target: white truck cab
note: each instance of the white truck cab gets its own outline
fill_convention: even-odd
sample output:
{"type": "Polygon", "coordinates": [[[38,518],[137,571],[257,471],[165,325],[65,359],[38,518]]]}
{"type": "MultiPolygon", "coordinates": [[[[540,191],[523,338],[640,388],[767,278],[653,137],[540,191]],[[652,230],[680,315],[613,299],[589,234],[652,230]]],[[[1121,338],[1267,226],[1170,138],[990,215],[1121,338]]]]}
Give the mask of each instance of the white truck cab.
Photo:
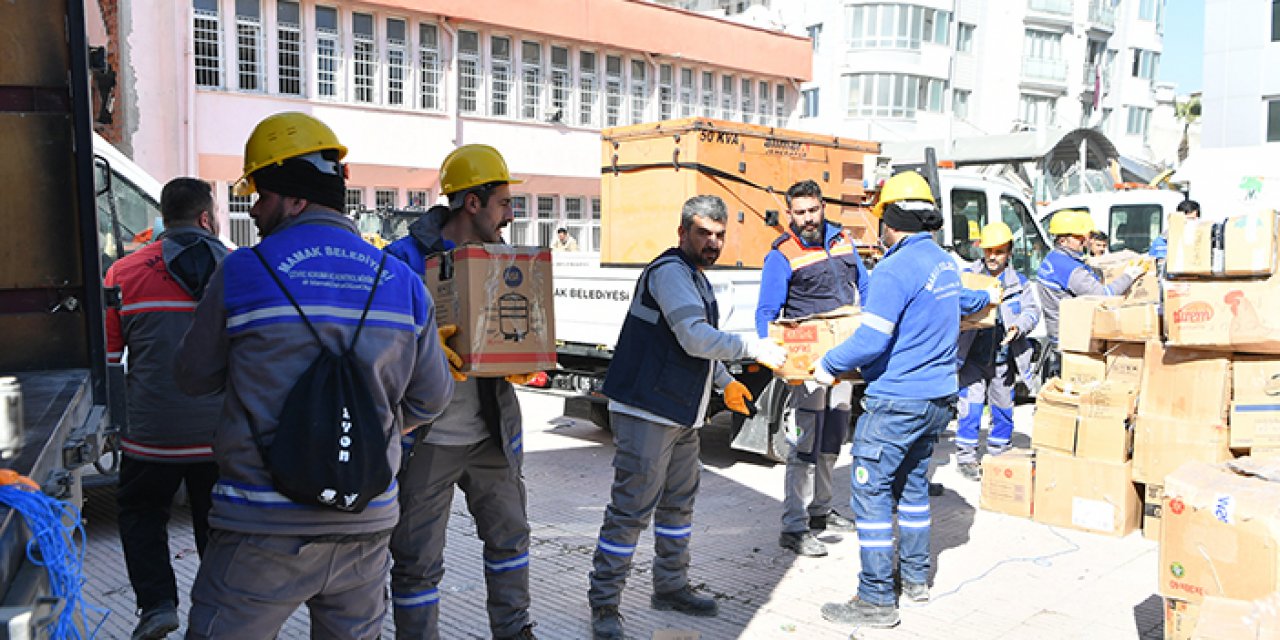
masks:
{"type": "Polygon", "coordinates": [[[1046,227],[1053,214],[1065,210],[1087,210],[1092,216],[1095,226],[1108,234],[1111,251],[1129,250],[1146,254],[1152,242],[1164,232],[1165,222],[1185,197],[1181,192],[1162,189],[1137,188],[1070,195],[1054,201],[1042,209],[1045,213],[1041,219],[1041,224],[1046,227]]]}
{"type": "Polygon", "coordinates": [[[978,247],[980,231],[986,224],[1003,220],[1013,232],[1013,251],[1011,259],[1012,268],[1031,280],[1051,247],[1046,234],[1036,220],[1033,207],[1026,195],[1014,184],[1001,178],[959,170],[939,170],[940,210],[944,217],[944,226],[937,236],[938,243],[953,253],[966,264],[982,258],[982,250],[978,247]]]}
{"type": "Polygon", "coordinates": [[[155,234],[155,223],[161,216],[159,201],[162,186],[159,182],[98,134],[93,133],[95,191],[97,208],[99,238],[103,253],[102,266],[104,273],[111,263],[150,241],[155,234]]]}

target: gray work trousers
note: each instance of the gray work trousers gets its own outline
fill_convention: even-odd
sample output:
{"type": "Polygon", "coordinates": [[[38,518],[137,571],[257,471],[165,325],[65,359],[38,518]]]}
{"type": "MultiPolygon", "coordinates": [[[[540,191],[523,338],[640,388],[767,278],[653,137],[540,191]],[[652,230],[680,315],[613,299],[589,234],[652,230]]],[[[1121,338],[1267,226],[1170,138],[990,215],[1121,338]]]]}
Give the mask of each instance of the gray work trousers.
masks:
{"type": "Polygon", "coordinates": [[[513,636],[529,623],[529,554],[530,531],[527,515],[526,490],[519,468],[513,468],[495,438],[471,445],[449,446],[418,443],[399,475],[401,515],[390,542],[394,565],[391,571],[393,613],[397,639],[439,639],[439,584],[445,573],[443,553],[455,484],[462,490],[482,542],[490,628],[495,637],[513,636]]]}
{"type": "Polygon", "coordinates": [[[219,639],[250,640],[275,638],[285,622],[302,603],[309,607],[312,639],[379,639],[388,601],[386,578],[390,565],[386,536],[356,541],[315,541],[296,536],[247,534],[214,529],[211,533],[192,591],[186,639],[191,640],[219,639]]]}
{"type": "MultiPolygon", "coordinates": [[[[838,454],[815,453],[815,463],[802,460],[798,455],[813,451],[821,445],[816,442],[817,422],[827,411],[828,398],[827,387],[814,385],[795,385],[791,389],[785,416],[790,446],[786,464],[782,521],[782,532],[787,533],[803,533],[809,531],[809,517],[825,516],[833,510],[832,473],[838,454]]],[[[846,409],[840,414],[847,419],[846,409]]]]}
{"type": "Polygon", "coordinates": [[[589,601],[592,608],[619,603],[639,537],[652,517],[654,525],[653,589],[660,594],[686,587],[693,506],[700,481],[699,434],[696,429],[662,425],[622,413],[610,412],[616,447],[614,461],[615,477],[593,559],[593,570],[590,575],[589,601]]]}

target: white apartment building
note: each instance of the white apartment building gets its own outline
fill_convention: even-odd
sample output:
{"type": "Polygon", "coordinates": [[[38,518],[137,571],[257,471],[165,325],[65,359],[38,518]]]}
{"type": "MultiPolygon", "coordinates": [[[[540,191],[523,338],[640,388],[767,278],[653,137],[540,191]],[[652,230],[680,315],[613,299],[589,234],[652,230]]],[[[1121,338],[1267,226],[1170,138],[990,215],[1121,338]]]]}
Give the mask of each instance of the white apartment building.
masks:
{"type": "MultiPolygon", "coordinates": [[[[1280,143],[1280,0],[1206,0],[1204,34],[1203,147],[1210,148],[1280,143]]],[[[1280,146],[1274,151],[1280,154],[1280,146]]]]}

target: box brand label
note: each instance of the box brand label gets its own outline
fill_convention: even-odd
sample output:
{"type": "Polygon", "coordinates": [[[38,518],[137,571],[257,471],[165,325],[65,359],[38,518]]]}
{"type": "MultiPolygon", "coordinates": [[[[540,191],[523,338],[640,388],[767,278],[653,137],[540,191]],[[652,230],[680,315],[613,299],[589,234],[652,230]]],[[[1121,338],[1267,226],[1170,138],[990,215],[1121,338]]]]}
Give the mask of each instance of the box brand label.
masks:
{"type": "Polygon", "coordinates": [[[1202,302],[1194,302],[1173,312],[1174,322],[1179,324],[1188,323],[1200,323],[1207,322],[1213,318],[1213,309],[1208,303],[1202,302]]]}

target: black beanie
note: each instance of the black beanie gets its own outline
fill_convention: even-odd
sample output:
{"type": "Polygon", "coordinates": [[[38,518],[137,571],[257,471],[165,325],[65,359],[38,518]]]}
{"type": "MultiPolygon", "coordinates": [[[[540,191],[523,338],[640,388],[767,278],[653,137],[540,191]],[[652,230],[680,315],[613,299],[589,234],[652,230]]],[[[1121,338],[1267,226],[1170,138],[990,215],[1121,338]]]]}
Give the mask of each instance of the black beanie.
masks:
{"type": "Polygon", "coordinates": [[[888,203],[883,209],[883,220],[886,225],[894,229],[905,232],[912,233],[923,231],[934,231],[940,229],[943,224],[943,218],[934,205],[926,201],[910,200],[888,203]]]}
{"type": "Polygon", "coordinates": [[[341,212],[345,211],[345,178],[341,175],[325,174],[310,162],[292,157],[279,164],[265,166],[252,174],[254,182],[257,187],[280,195],[300,198],[341,212]]]}

